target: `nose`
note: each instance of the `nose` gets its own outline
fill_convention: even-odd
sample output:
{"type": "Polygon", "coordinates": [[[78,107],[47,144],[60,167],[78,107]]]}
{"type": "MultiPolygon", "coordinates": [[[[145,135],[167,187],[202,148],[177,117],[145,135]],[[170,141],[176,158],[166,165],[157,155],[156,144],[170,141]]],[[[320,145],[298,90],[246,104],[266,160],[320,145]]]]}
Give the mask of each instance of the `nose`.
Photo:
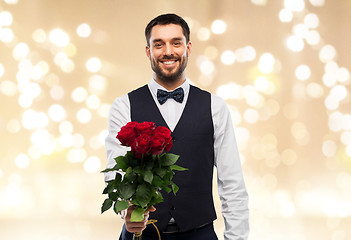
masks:
{"type": "Polygon", "coordinates": [[[164,54],[170,56],[171,54],[172,56],[174,52],[173,51],[173,46],[172,45],[168,43],[168,44],[165,45],[165,49],[164,54]]]}

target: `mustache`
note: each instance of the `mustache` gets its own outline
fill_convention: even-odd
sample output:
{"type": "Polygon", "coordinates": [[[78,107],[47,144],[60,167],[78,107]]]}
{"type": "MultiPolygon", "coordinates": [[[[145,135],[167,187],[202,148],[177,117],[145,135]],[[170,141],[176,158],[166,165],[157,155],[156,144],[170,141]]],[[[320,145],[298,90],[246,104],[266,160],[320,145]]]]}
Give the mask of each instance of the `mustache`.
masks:
{"type": "Polygon", "coordinates": [[[160,59],[161,61],[166,60],[180,60],[180,58],[175,56],[173,54],[171,55],[165,55],[160,59]]]}

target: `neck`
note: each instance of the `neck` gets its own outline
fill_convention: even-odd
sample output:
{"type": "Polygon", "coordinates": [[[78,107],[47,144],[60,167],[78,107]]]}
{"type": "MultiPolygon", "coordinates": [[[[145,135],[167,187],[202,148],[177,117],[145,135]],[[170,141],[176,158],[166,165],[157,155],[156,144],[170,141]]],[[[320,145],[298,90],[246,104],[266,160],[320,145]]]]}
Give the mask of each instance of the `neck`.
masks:
{"type": "Polygon", "coordinates": [[[187,77],[183,76],[180,78],[173,81],[166,81],[162,80],[155,75],[157,74],[154,74],[154,80],[159,84],[165,88],[170,91],[175,89],[182,85],[185,82],[186,78],[187,77]]]}

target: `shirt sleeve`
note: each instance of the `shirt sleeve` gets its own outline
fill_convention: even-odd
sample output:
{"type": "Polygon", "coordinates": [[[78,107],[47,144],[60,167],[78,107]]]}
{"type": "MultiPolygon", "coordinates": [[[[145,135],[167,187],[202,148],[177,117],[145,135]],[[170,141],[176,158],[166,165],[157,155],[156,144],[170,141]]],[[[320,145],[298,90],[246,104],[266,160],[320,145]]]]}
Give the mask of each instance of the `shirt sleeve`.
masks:
{"type": "MultiPolygon", "coordinates": [[[[116,137],[122,126],[126,125],[127,123],[131,121],[130,112],[130,104],[129,99],[127,94],[115,99],[111,106],[108,119],[108,134],[105,139],[105,143],[107,158],[107,164],[106,168],[112,168],[116,163],[114,159],[119,156],[124,155],[130,149],[123,146],[122,147],[119,141],[116,137]]],[[[104,174],[105,178],[105,182],[115,178],[115,172],[108,172],[104,174]]]]}
{"type": "Polygon", "coordinates": [[[234,130],[232,121],[229,110],[224,100],[213,94],[211,104],[214,129],[214,139],[215,165],[217,169],[217,173],[218,191],[222,206],[222,213],[225,225],[224,238],[226,240],[247,240],[249,233],[249,221],[248,196],[243,176],[234,130]]]}

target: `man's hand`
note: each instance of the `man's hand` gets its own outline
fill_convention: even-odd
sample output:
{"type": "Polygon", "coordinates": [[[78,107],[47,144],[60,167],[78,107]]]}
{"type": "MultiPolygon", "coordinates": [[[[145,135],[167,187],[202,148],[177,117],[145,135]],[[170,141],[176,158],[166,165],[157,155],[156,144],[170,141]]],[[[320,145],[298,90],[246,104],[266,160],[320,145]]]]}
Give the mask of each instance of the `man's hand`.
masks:
{"type": "Polygon", "coordinates": [[[147,222],[149,217],[149,212],[153,212],[157,209],[153,206],[152,206],[145,212],[144,216],[144,220],[140,222],[131,222],[130,220],[132,211],[133,211],[135,207],[134,206],[130,206],[127,210],[126,213],[125,218],[124,216],[126,229],[129,232],[133,233],[138,232],[142,232],[146,227],[147,222]]]}

